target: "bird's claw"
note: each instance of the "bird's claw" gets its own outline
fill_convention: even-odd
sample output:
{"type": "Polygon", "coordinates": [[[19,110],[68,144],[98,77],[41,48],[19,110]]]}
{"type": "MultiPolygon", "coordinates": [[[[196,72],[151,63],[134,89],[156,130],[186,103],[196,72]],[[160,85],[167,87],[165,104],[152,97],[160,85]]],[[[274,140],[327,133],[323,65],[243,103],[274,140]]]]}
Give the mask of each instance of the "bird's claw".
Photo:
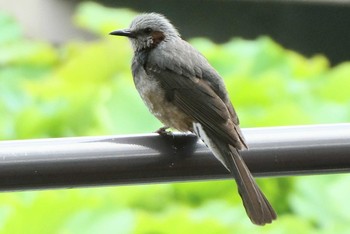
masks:
{"type": "Polygon", "coordinates": [[[166,126],[160,128],[156,131],[154,132],[162,136],[168,136],[173,134],[171,133],[173,132],[169,131],[166,130],[170,128],[166,126]]]}

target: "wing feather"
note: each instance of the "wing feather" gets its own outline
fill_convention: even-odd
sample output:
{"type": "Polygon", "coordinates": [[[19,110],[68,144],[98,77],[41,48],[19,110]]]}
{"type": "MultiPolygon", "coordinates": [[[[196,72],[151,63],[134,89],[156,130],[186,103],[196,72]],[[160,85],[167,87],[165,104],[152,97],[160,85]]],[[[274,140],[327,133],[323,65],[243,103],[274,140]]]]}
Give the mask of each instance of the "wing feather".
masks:
{"type": "Polygon", "coordinates": [[[170,70],[163,70],[155,66],[147,68],[146,72],[150,75],[156,78],[162,87],[166,92],[171,93],[172,100],[170,101],[188,115],[197,121],[205,127],[217,135],[220,139],[237,148],[240,149],[244,148],[246,144],[243,139],[238,135],[241,133],[236,130],[240,128],[233,121],[232,114],[226,104],[204,79],[193,77],[189,78],[170,70]]]}

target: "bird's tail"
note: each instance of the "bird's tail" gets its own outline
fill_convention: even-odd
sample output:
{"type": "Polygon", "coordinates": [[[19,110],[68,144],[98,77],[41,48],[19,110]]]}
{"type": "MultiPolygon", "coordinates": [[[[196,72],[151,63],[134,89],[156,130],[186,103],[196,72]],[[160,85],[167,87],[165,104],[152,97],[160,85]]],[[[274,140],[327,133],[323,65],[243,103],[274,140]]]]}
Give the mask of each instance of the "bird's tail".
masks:
{"type": "Polygon", "coordinates": [[[258,186],[255,181],[245,163],[241,157],[237,149],[231,146],[226,143],[221,142],[214,134],[209,134],[200,127],[202,126],[198,125],[194,125],[196,134],[198,135],[211,150],[213,153],[221,162],[231,173],[236,180],[237,185],[239,193],[241,197],[248,216],[254,224],[260,225],[264,225],[271,222],[277,218],[277,216],[274,210],[267,199],[258,186]]]}
{"type": "Polygon", "coordinates": [[[265,196],[256,183],[245,163],[239,154],[239,152],[234,147],[230,146],[228,148],[230,149],[229,153],[232,159],[232,162],[230,168],[231,174],[235,177],[237,184],[239,193],[242,199],[244,206],[249,217],[254,224],[260,225],[264,225],[271,222],[277,218],[277,216],[274,210],[269,202],[265,196]]]}

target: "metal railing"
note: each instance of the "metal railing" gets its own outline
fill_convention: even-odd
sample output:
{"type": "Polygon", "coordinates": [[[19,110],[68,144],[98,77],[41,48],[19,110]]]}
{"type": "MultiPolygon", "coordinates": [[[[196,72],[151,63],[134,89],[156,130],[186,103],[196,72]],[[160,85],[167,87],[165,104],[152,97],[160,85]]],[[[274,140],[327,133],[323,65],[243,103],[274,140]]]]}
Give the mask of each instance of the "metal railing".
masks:
{"type": "MultiPolygon", "coordinates": [[[[183,134],[175,133],[171,136],[160,136],[156,134],[118,136],[83,137],[29,140],[0,141],[0,190],[5,191],[31,189],[54,188],[67,188],[85,186],[90,186],[181,181],[230,178],[230,174],[226,170],[211,154],[207,147],[192,134],[183,134]]],[[[350,124],[332,124],[330,125],[319,125],[284,127],[274,127],[243,129],[250,150],[242,151],[242,155],[248,166],[255,176],[277,176],[350,172],[350,124]]]]}

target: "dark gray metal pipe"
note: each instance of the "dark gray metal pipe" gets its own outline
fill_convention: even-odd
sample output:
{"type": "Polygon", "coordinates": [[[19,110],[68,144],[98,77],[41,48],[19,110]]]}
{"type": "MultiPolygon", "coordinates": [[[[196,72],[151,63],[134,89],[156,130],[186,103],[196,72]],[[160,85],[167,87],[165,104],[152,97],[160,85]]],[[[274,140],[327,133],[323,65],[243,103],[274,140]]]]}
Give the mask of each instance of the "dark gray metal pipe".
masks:
{"type": "MultiPolygon", "coordinates": [[[[211,154],[207,148],[194,135],[176,134],[164,137],[155,134],[116,136],[67,138],[28,140],[6,141],[0,142],[0,191],[51,188],[69,188],[73,187],[162,182],[198,180],[229,178],[230,176],[225,169],[211,154]]],[[[331,125],[319,125],[284,127],[254,128],[243,130],[250,149],[242,152],[242,156],[255,176],[275,176],[350,172],[350,124],[333,124],[331,125]]]]}

